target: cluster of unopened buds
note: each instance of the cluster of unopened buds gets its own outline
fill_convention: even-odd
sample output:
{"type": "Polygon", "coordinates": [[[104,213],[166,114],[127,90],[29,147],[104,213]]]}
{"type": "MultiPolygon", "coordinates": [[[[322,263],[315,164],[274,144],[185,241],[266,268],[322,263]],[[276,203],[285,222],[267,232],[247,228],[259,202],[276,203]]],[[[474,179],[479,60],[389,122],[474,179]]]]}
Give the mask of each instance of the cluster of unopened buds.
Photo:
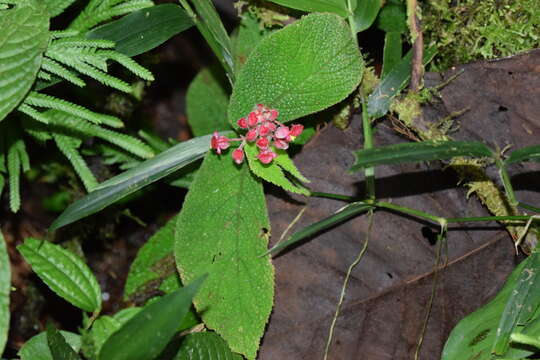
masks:
{"type": "Polygon", "coordinates": [[[257,157],[260,162],[264,164],[270,164],[277,155],[274,149],[281,149],[285,150],[289,147],[289,143],[302,133],[304,125],[294,124],[289,127],[277,121],[279,114],[277,110],[268,108],[259,103],[248,116],[241,118],[237,121],[237,125],[242,129],[247,130],[246,134],[234,139],[219,135],[218,132],[214,132],[211,141],[211,146],[219,155],[224,150],[230,147],[230,143],[234,141],[241,141],[240,145],[232,153],[233,160],[238,164],[242,163],[245,157],[244,148],[247,142],[251,143],[255,143],[259,151],[257,157]]]}

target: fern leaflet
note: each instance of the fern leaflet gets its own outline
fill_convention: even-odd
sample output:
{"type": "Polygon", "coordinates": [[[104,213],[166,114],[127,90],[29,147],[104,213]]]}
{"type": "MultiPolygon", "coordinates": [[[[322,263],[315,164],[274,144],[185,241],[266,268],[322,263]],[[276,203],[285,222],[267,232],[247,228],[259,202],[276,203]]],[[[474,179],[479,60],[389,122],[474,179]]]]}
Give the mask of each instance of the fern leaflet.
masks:
{"type": "Polygon", "coordinates": [[[89,168],[77,149],[80,143],[76,141],[76,139],[62,134],[54,133],[53,136],[56,143],[59,149],[66,157],[71,164],[83,183],[88,192],[92,191],[98,184],[97,180],[89,168]]]}

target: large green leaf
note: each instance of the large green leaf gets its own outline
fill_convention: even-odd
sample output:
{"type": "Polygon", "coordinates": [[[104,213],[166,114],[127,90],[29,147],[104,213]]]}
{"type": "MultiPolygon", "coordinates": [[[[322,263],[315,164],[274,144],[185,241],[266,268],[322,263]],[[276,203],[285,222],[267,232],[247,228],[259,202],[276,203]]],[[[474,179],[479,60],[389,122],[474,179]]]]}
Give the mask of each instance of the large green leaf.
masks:
{"type": "MultiPolygon", "coordinates": [[[[374,90],[368,97],[368,113],[371,118],[378,118],[384,116],[388,111],[392,101],[410,81],[411,71],[411,66],[412,50],[410,50],[397,65],[392,68],[386,77],[384,77],[374,90]]],[[[436,53],[436,49],[433,47],[425,49],[423,60],[424,64],[429,63],[436,53]]]]}
{"type": "MultiPolygon", "coordinates": [[[[59,360],[54,358],[48,344],[46,331],[34,336],[23,345],[18,354],[22,360],[59,360]]],[[[60,331],[60,333],[65,339],[65,340],[71,347],[74,351],[78,352],[81,347],[81,337],[77,334],[65,331],[60,331]]]]}
{"type": "Polygon", "coordinates": [[[47,337],[47,342],[52,356],[54,360],[81,360],[81,359],[58,330],[51,324],[49,324],[46,331],[47,337]]]}
{"type": "Polygon", "coordinates": [[[90,31],[85,35],[89,38],[113,40],[116,44],[116,50],[128,56],[135,56],[148,51],[158,46],[175,35],[193,26],[193,21],[180,6],[173,4],[162,4],[136,11],[120,19],[98,27],[90,31]]]}
{"type": "Polygon", "coordinates": [[[36,0],[20,0],[13,8],[6,10],[0,10],[0,57],[0,121],[4,119],[10,112],[18,106],[30,89],[35,80],[41,65],[42,53],[46,50],[49,38],[49,15],[42,1],[36,0]]]}
{"type": "Polygon", "coordinates": [[[356,32],[360,32],[365,30],[369,28],[373,23],[377,17],[382,4],[382,0],[358,0],[359,3],[354,11],[354,24],[356,32]]]}
{"type": "Polygon", "coordinates": [[[269,0],[280,5],[294,9],[309,12],[329,12],[337,14],[343,17],[346,17],[348,13],[347,7],[346,0],[269,0]]]}
{"type": "Polygon", "coordinates": [[[515,332],[518,326],[526,325],[531,319],[540,304],[540,278],[539,274],[540,268],[540,250],[537,246],[532,252],[528,258],[524,261],[526,264],[516,280],[510,296],[507,302],[501,317],[497,330],[497,334],[492,347],[491,352],[498,355],[505,355],[510,346],[509,342],[511,333],[515,332]]]}
{"type": "Polygon", "coordinates": [[[272,308],[274,288],[274,271],[268,256],[260,256],[266,251],[269,226],[262,185],[251,173],[247,164],[237,166],[229,156],[219,156],[210,152],[204,160],[184,202],[177,224],[175,251],[176,262],[183,281],[188,281],[204,273],[209,273],[208,278],[194,302],[207,327],[214,329],[226,340],[233,351],[243,354],[249,359],[254,359],[272,308]]]}
{"type": "Polygon", "coordinates": [[[100,310],[101,306],[101,291],[96,279],[92,272],[80,257],[58,245],[33,238],[27,238],[24,243],[16,247],[31,266],[33,271],[57,294],[75,306],[89,312],[95,312],[100,310]]]}
{"type": "Polygon", "coordinates": [[[10,317],[9,302],[11,286],[11,267],[6,245],[2,232],[0,231],[0,355],[3,351],[7,340],[7,333],[8,335],[10,317]]]}
{"type": "Polygon", "coordinates": [[[311,14],[290,25],[265,37],[251,54],[239,74],[232,94],[228,112],[231,123],[248,114],[256,104],[260,103],[278,110],[280,114],[279,121],[287,122],[327,108],[346,98],[358,85],[362,77],[363,67],[362,57],[347,25],[339,16],[331,14],[311,14]]]}
{"type": "Polygon", "coordinates": [[[514,151],[510,153],[509,157],[504,161],[505,165],[518,162],[531,161],[540,162],[540,145],[531,146],[522,148],[514,151]]]}
{"type": "Polygon", "coordinates": [[[54,230],[78,220],[99,211],[108,206],[146,186],[156,181],[181,169],[185,166],[201,158],[209,150],[211,135],[199,137],[178,144],[133,168],[100,184],[94,191],[70,205],[53,223],[50,227],[50,230],[54,230]]]}
{"type": "Polygon", "coordinates": [[[332,227],[355,216],[366,212],[373,208],[371,205],[361,202],[357,202],[347,205],[330,216],[322,220],[312,224],[291,235],[288,239],[275,245],[266,253],[276,253],[305,239],[319,232],[332,227]]]}
{"type": "Polygon", "coordinates": [[[186,111],[189,124],[195,136],[200,136],[209,134],[215,131],[227,130],[231,128],[227,120],[227,107],[229,102],[228,87],[227,80],[220,68],[212,67],[201,70],[191,83],[187,91],[186,98],[186,111]]]}
{"type": "MultiPolygon", "coordinates": [[[[528,261],[524,261],[517,266],[507,280],[502,290],[486,305],[461,320],[452,331],[444,347],[441,360],[464,360],[468,359],[481,360],[492,360],[491,349],[497,333],[497,329],[503,312],[512,294],[513,290],[528,261]]],[[[506,359],[522,359],[533,353],[533,350],[511,345],[511,347],[504,357],[506,359]]],[[[538,336],[540,335],[540,322],[538,319],[523,330],[523,333],[538,336]]]]}
{"type": "Polygon", "coordinates": [[[492,157],[493,155],[490,149],[485,145],[479,142],[453,141],[438,142],[432,141],[426,141],[415,143],[403,143],[369,149],[355,151],[356,161],[350,170],[354,172],[369,167],[377,165],[438,160],[443,160],[461,156],[492,157]]]}
{"type": "Polygon", "coordinates": [[[233,34],[231,39],[234,57],[235,69],[235,73],[237,73],[245,63],[251,53],[259,43],[269,32],[269,30],[265,28],[261,28],[259,21],[253,14],[248,12],[243,15],[238,27],[233,34]]]}
{"type": "Polygon", "coordinates": [[[243,357],[232,352],[225,341],[218,335],[212,332],[204,332],[200,333],[190,334],[183,338],[179,351],[173,360],[242,360],[243,357]]]}
{"type": "Polygon", "coordinates": [[[99,360],[145,360],[154,359],[165,347],[177,331],[180,324],[190,308],[193,297],[206,277],[202,276],[196,279],[187,286],[163,297],[145,307],[128,321],[118,330],[112,334],[102,346],[99,356],[99,360]]]}

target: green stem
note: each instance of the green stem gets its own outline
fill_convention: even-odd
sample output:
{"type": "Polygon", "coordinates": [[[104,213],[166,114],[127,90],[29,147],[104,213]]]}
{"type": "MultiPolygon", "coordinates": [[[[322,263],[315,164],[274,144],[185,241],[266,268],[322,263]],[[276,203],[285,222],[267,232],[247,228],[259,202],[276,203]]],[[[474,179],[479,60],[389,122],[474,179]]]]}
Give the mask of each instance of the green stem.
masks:
{"type": "MultiPolygon", "coordinates": [[[[364,149],[373,149],[373,137],[371,123],[368,113],[367,107],[367,103],[362,96],[362,119],[363,125],[364,145],[364,149]]],[[[375,171],[374,167],[365,168],[366,185],[367,198],[374,200],[375,198],[375,171]]]]}
{"type": "Polygon", "coordinates": [[[448,218],[445,220],[449,223],[475,222],[480,221],[525,221],[530,220],[531,216],[522,215],[524,216],[494,216],[476,217],[454,218],[448,218]]]}
{"type": "Polygon", "coordinates": [[[442,226],[445,226],[447,222],[445,218],[436,216],[422,211],[402,206],[386,202],[374,202],[374,207],[384,208],[396,211],[402,213],[407,214],[426,219],[430,220],[439,224],[442,226]]]}
{"type": "Polygon", "coordinates": [[[358,198],[350,196],[338,194],[321,192],[312,192],[311,191],[310,196],[317,197],[327,198],[339,200],[354,202],[359,200],[358,198]]]}
{"type": "Polygon", "coordinates": [[[500,177],[506,192],[508,199],[509,202],[513,209],[514,209],[518,206],[518,202],[516,198],[515,193],[512,186],[509,175],[504,166],[500,161],[496,161],[497,165],[499,168],[500,177]]]}
{"type": "Polygon", "coordinates": [[[355,24],[354,17],[354,9],[352,9],[352,7],[351,0],[347,0],[348,19],[347,17],[353,39],[354,40],[356,45],[358,46],[358,42],[355,24]]]}

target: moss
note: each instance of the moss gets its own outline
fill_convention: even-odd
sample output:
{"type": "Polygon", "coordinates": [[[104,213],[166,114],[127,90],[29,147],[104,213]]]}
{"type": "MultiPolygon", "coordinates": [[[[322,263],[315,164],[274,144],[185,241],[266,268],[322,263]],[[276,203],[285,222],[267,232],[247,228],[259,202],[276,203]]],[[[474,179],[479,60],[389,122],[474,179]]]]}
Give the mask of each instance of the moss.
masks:
{"type": "Polygon", "coordinates": [[[427,44],[436,46],[439,51],[433,63],[434,70],[443,70],[457,64],[466,63],[476,60],[487,59],[509,56],[522,51],[540,47],[540,7],[537,0],[435,0],[424,3],[423,11],[423,26],[427,44]]]}
{"type": "Polygon", "coordinates": [[[290,19],[288,13],[288,9],[273,3],[262,0],[239,0],[234,5],[240,14],[245,10],[259,20],[261,28],[283,27],[290,19]]]}

